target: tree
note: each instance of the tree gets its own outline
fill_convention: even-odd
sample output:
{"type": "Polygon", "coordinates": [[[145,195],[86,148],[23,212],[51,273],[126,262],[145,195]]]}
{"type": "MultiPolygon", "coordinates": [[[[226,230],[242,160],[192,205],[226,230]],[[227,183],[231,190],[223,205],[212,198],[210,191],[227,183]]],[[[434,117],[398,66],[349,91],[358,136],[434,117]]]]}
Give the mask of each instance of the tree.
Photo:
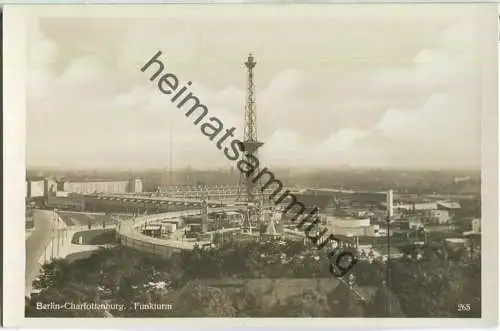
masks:
{"type": "Polygon", "coordinates": [[[400,306],[399,301],[395,295],[388,289],[384,280],[378,288],[374,298],[372,300],[367,306],[367,315],[371,317],[404,317],[400,306]]]}
{"type": "Polygon", "coordinates": [[[365,309],[364,305],[360,300],[360,299],[354,291],[350,289],[346,283],[341,282],[335,289],[328,293],[327,298],[331,308],[332,316],[339,317],[365,317],[365,309]]]}
{"type": "Polygon", "coordinates": [[[177,299],[174,304],[176,316],[185,317],[232,317],[236,316],[237,310],[234,306],[230,298],[220,289],[215,288],[202,285],[197,285],[184,290],[177,299]]]}
{"type": "Polygon", "coordinates": [[[236,316],[241,317],[255,317],[262,316],[262,310],[263,304],[260,297],[252,290],[247,287],[243,288],[233,295],[234,308],[236,309],[236,316]]]}
{"type": "Polygon", "coordinates": [[[69,264],[66,260],[53,260],[52,262],[43,265],[41,272],[39,276],[33,283],[34,288],[39,290],[43,290],[51,288],[59,288],[63,286],[71,280],[72,274],[71,266],[69,264]]]}
{"type": "Polygon", "coordinates": [[[269,310],[269,315],[275,317],[330,317],[332,314],[327,298],[324,294],[319,292],[314,289],[308,289],[299,294],[293,295],[287,298],[285,303],[278,303],[269,310]]]}
{"type": "MultiPolygon", "coordinates": [[[[461,317],[457,312],[457,305],[467,298],[468,302],[480,302],[480,291],[470,295],[468,291],[472,288],[480,288],[480,267],[469,262],[465,263],[460,259],[454,260],[443,260],[439,254],[430,254],[419,260],[411,259],[391,260],[391,289],[397,296],[400,302],[402,310],[407,317],[461,317]]],[[[475,312],[480,311],[479,304],[475,312]]]]}
{"type": "Polygon", "coordinates": [[[359,286],[375,286],[379,285],[385,276],[385,268],[376,262],[371,263],[366,260],[360,260],[356,265],[350,272],[355,276],[356,282],[359,286]]]}
{"type": "Polygon", "coordinates": [[[117,289],[116,298],[118,302],[127,304],[127,305],[134,302],[135,296],[135,292],[129,279],[126,275],[120,281],[117,289]]]}

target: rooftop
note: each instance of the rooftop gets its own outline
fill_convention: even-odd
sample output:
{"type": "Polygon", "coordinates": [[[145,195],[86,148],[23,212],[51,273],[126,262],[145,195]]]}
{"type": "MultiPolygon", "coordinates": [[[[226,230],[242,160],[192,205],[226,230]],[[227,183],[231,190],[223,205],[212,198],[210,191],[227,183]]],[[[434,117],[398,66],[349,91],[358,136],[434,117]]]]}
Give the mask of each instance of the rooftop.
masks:
{"type": "Polygon", "coordinates": [[[96,224],[100,226],[104,223],[109,224],[115,224],[116,221],[104,214],[100,213],[88,213],[74,212],[58,211],[58,213],[63,222],[68,226],[86,226],[89,224],[96,224]]]}
{"type": "Polygon", "coordinates": [[[128,183],[130,179],[122,179],[102,178],[75,178],[73,179],[67,179],[63,181],[66,183],[84,183],[97,182],[116,183],[128,183]]]}
{"type": "Polygon", "coordinates": [[[307,193],[301,194],[303,193],[294,194],[297,199],[297,201],[302,203],[307,208],[311,208],[316,207],[321,210],[325,208],[330,204],[333,204],[334,202],[332,197],[327,195],[318,195],[307,193]]]}
{"type": "Polygon", "coordinates": [[[438,201],[437,203],[438,205],[447,209],[460,209],[461,207],[459,203],[458,202],[450,201],[438,201]]]}

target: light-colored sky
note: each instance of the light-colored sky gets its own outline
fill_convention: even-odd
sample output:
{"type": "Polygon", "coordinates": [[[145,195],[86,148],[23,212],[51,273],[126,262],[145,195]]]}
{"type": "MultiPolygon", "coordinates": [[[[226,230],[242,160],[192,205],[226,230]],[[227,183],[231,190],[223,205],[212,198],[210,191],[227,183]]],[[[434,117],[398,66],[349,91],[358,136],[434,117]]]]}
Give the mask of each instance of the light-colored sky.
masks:
{"type": "Polygon", "coordinates": [[[334,6],[310,14],[284,9],[277,15],[246,15],[240,11],[228,16],[227,10],[218,15],[171,18],[80,18],[76,17],[33,20],[28,29],[27,166],[99,167],[169,167],[169,132],[172,127],[174,167],[227,167],[234,165],[169,100],[139,69],[158,50],[163,51],[167,70],[177,75],[181,82],[194,81],[191,90],[209,109],[211,115],[219,117],[227,128],[234,125],[239,136],[243,134],[246,73],[243,63],[251,51],[258,62],[256,70],[258,133],[265,145],[259,150],[261,162],[271,166],[330,166],[467,167],[480,165],[480,131],[482,110],[481,85],[486,69],[481,62],[492,56],[485,33],[485,10],[472,6],[334,6]]]}

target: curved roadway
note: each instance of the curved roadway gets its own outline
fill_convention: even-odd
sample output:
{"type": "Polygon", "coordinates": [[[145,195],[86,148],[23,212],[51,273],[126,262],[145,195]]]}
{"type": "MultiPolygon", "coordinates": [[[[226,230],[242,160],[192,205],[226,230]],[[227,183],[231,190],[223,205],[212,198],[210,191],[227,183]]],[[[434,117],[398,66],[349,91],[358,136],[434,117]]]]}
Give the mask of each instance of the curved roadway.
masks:
{"type": "Polygon", "coordinates": [[[172,218],[170,219],[180,218],[181,216],[194,215],[200,214],[200,211],[192,211],[188,212],[172,212],[148,216],[144,216],[130,220],[122,221],[117,225],[116,230],[120,236],[124,236],[128,238],[158,246],[164,246],[181,249],[194,249],[194,243],[186,241],[180,241],[168,239],[163,239],[147,236],[138,231],[137,228],[147,222],[151,222],[156,220],[172,218]]]}
{"type": "MultiPolygon", "coordinates": [[[[86,252],[94,250],[103,245],[82,245],[72,244],[71,240],[75,233],[89,230],[86,226],[79,226],[67,227],[64,222],[56,223],[54,217],[54,212],[46,210],[33,210],[34,228],[26,238],[25,243],[26,247],[25,278],[26,294],[31,293],[32,284],[39,272],[43,264],[55,258],[64,258],[69,255],[76,253],[86,252]]],[[[113,228],[115,225],[109,225],[105,228],[113,228]]]]}
{"type": "MultiPolygon", "coordinates": [[[[145,235],[136,230],[140,226],[147,222],[153,222],[158,220],[171,219],[177,219],[183,216],[200,215],[201,211],[199,210],[188,210],[190,211],[172,212],[142,216],[133,220],[120,221],[116,228],[117,233],[122,236],[139,241],[148,243],[153,245],[162,246],[180,249],[190,250],[194,248],[195,244],[194,242],[181,240],[165,239],[156,238],[145,235]]],[[[227,207],[223,208],[218,208],[208,209],[208,213],[215,211],[232,211],[236,209],[233,207],[227,207]]]]}
{"type": "Polygon", "coordinates": [[[54,233],[55,225],[53,218],[53,211],[39,210],[33,210],[33,215],[34,229],[31,234],[26,240],[26,284],[31,284],[36,276],[39,269],[42,266],[37,262],[50,242],[54,233]]]}

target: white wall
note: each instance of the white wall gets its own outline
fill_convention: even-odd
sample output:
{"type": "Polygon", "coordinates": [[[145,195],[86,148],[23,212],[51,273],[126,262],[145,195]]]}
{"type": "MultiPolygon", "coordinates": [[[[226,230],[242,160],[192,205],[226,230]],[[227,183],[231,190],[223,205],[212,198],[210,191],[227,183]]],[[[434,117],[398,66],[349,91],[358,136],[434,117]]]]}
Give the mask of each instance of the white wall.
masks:
{"type": "Polygon", "coordinates": [[[326,223],[328,226],[337,227],[344,227],[348,228],[363,227],[370,226],[370,219],[368,218],[357,219],[355,218],[343,218],[331,216],[327,216],[326,219],[326,223]]]}
{"type": "Polygon", "coordinates": [[[380,231],[378,227],[373,226],[353,227],[343,227],[327,226],[329,233],[331,233],[335,235],[348,236],[367,236],[372,237],[381,236],[381,234],[376,232],[380,231]]]}
{"type": "Polygon", "coordinates": [[[43,197],[44,195],[44,181],[42,180],[40,181],[31,181],[30,184],[30,197],[43,197]]]}
{"type": "Polygon", "coordinates": [[[64,183],[64,191],[83,194],[90,194],[95,192],[100,193],[106,193],[110,194],[117,193],[126,193],[129,185],[128,181],[118,181],[114,182],[68,182],[64,183]]]}
{"type": "Polygon", "coordinates": [[[143,191],[143,185],[142,180],[138,179],[136,181],[135,179],[135,184],[133,189],[134,191],[132,192],[137,193],[142,193],[143,191]]]}

